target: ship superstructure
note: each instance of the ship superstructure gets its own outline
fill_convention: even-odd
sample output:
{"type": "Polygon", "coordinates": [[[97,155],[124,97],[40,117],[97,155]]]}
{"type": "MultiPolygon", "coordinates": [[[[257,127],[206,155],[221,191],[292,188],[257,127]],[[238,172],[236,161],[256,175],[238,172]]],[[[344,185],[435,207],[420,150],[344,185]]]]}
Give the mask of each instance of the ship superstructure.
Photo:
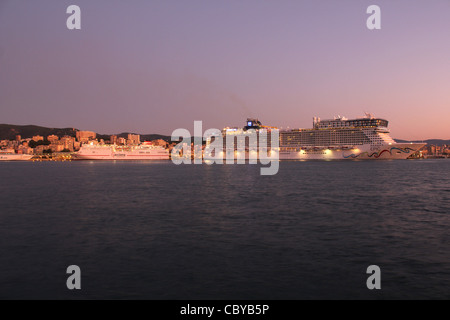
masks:
{"type": "Polygon", "coordinates": [[[293,129],[280,131],[280,159],[405,159],[412,155],[426,144],[416,143],[397,143],[389,136],[388,121],[380,118],[376,118],[371,114],[366,113],[365,117],[353,119],[349,119],[339,116],[326,120],[322,120],[317,117],[313,117],[313,128],[309,129],[293,129]]]}

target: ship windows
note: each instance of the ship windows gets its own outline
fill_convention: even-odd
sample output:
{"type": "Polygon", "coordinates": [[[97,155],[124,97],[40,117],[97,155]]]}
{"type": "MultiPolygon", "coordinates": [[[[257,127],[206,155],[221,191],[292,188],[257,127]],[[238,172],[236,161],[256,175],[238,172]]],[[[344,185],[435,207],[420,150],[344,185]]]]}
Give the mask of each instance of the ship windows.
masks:
{"type": "Polygon", "coordinates": [[[333,130],[311,130],[299,132],[298,131],[294,132],[291,131],[287,132],[282,132],[280,136],[281,140],[281,145],[288,146],[324,146],[322,147],[337,145],[350,145],[370,143],[370,139],[360,130],[349,130],[345,129],[339,130],[331,129],[333,130]]]}

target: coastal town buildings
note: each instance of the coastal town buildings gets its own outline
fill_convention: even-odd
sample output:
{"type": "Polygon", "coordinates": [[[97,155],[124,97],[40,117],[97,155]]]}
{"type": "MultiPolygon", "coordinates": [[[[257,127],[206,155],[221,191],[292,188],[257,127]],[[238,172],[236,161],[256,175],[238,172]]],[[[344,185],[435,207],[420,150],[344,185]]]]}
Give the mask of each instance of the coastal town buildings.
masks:
{"type": "Polygon", "coordinates": [[[128,134],[127,145],[139,145],[140,143],[140,135],[136,134],[128,134]]]}
{"type": "Polygon", "coordinates": [[[37,136],[33,136],[32,139],[32,140],[36,142],[41,141],[45,140],[44,139],[44,137],[39,135],[35,135],[37,136]]]}
{"type": "Polygon", "coordinates": [[[88,141],[96,139],[96,133],[91,131],[77,131],[76,134],[76,140],[80,142],[88,142],[88,141]]]}

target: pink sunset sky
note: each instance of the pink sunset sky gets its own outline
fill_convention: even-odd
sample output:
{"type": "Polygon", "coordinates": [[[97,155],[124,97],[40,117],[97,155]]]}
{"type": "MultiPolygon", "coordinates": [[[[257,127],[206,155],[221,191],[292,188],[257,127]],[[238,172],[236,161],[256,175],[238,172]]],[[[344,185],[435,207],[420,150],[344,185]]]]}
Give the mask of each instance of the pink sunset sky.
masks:
{"type": "Polygon", "coordinates": [[[101,1],[72,0],[68,1],[2,1],[0,5],[0,97],[1,123],[30,124],[53,127],[72,127],[108,134],[125,132],[170,134],[176,128],[193,129],[193,120],[204,120],[204,129],[228,126],[243,126],[247,117],[258,117],[263,124],[285,127],[311,127],[314,115],[324,119],[339,115],[351,118],[362,116],[365,111],[390,121],[392,137],[400,139],[450,138],[450,0],[417,1],[397,0],[343,0],[273,1],[257,0],[101,1]],[[73,3],[81,8],[81,30],[68,30],[66,26],[66,8],[73,3]],[[381,30],[370,30],[366,27],[367,7],[374,4],[381,7],[381,30]]]}

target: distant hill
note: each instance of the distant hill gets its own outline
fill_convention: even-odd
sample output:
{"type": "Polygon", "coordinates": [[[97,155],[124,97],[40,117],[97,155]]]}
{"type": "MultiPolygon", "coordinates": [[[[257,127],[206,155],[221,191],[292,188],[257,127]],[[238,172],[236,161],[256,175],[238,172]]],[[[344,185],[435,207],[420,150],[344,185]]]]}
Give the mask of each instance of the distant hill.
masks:
{"type": "MultiPolygon", "coordinates": [[[[34,136],[38,135],[46,137],[50,135],[56,135],[60,137],[67,136],[65,135],[75,137],[78,129],[74,128],[52,128],[44,127],[33,125],[22,125],[0,124],[0,140],[14,140],[16,137],[16,135],[21,135],[22,139],[31,138],[34,136]]],[[[141,141],[149,141],[158,139],[162,139],[166,141],[170,141],[171,136],[167,136],[158,134],[145,134],[141,136],[141,141]]],[[[111,135],[97,134],[97,138],[100,139],[109,140],[111,135]]],[[[119,137],[127,138],[129,133],[125,132],[126,133],[115,134],[119,137]]]]}
{"type": "Polygon", "coordinates": [[[436,145],[440,146],[445,145],[450,145],[450,140],[436,139],[419,140],[409,141],[409,140],[393,139],[398,143],[426,143],[430,145],[436,145]]]}
{"type": "Polygon", "coordinates": [[[74,128],[50,128],[32,125],[18,125],[4,124],[0,124],[0,140],[14,140],[17,135],[21,135],[22,139],[31,138],[36,135],[40,135],[45,137],[49,135],[56,135],[61,137],[65,135],[75,137],[78,130],[74,128]]]}

